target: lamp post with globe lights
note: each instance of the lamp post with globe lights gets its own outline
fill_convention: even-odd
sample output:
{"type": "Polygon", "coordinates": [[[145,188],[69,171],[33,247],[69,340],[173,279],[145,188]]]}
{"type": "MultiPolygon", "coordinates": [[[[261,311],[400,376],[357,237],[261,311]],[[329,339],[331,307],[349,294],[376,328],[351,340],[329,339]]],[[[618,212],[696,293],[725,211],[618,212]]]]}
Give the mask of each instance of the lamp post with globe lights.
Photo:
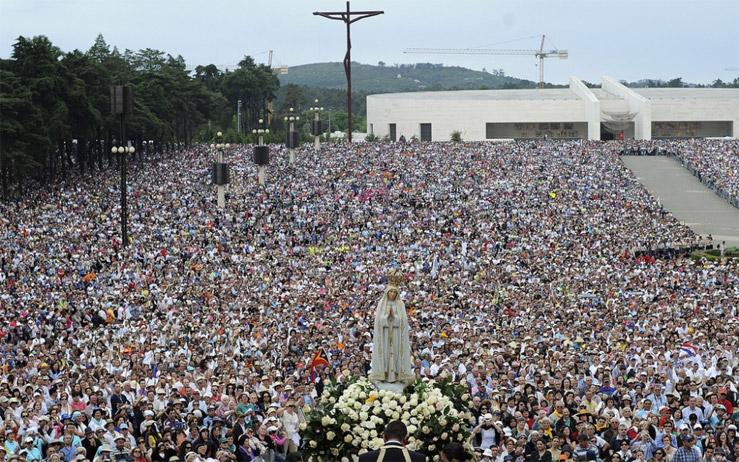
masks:
{"type": "Polygon", "coordinates": [[[320,151],[320,136],[322,132],[322,126],[320,118],[320,112],[324,110],[324,108],[318,106],[319,99],[314,99],[315,106],[308,109],[314,112],[314,118],[311,125],[311,132],[314,137],[314,147],[315,151],[320,151]]]}
{"type": "Polygon", "coordinates": [[[288,115],[284,116],[283,119],[284,122],[289,122],[289,129],[287,133],[286,140],[286,145],[289,151],[289,159],[290,163],[294,163],[295,159],[295,150],[299,144],[299,138],[298,134],[295,130],[295,122],[300,122],[300,117],[294,114],[294,108],[290,107],[288,115]]]}
{"type": "Polygon", "coordinates": [[[225,187],[229,182],[229,164],[223,162],[223,155],[225,150],[230,148],[230,143],[223,143],[222,134],[220,131],[216,133],[217,143],[211,144],[210,147],[216,150],[216,160],[213,165],[212,180],[217,187],[217,203],[219,208],[225,208],[225,187]]]}
{"type": "Polygon", "coordinates": [[[127,204],[127,173],[128,155],[131,155],[135,153],[135,148],[129,144],[128,146],[113,146],[111,152],[115,155],[119,155],[121,170],[121,184],[120,188],[121,194],[120,202],[121,212],[121,230],[122,246],[125,247],[128,245],[127,222],[128,217],[127,204]]]}
{"type": "Polygon", "coordinates": [[[269,133],[269,129],[265,127],[264,120],[260,117],[257,128],[252,129],[252,133],[258,136],[258,144],[254,147],[253,156],[254,163],[257,165],[258,175],[258,181],[261,186],[264,186],[266,182],[266,167],[269,163],[269,147],[264,144],[264,135],[269,133]]]}

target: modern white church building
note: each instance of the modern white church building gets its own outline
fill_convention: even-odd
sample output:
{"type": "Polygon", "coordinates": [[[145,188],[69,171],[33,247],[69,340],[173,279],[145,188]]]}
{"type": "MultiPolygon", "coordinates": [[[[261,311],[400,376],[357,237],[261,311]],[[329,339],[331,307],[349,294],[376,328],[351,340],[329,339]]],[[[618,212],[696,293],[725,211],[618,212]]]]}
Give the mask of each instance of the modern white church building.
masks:
{"type": "Polygon", "coordinates": [[[449,141],[452,132],[459,131],[465,141],[544,138],[602,140],[613,139],[640,139],[714,137],[739,137],[739,89],[695,88],[629,88],[610,77],[603,77],[601,88],[589,88],[578,78],[570,77],[569,88],[513,90],[477,90],[397,93],[369,95],[367,99],[367,128],[370,133],[393,140],[415,136],[424,141],[449,141]]]}

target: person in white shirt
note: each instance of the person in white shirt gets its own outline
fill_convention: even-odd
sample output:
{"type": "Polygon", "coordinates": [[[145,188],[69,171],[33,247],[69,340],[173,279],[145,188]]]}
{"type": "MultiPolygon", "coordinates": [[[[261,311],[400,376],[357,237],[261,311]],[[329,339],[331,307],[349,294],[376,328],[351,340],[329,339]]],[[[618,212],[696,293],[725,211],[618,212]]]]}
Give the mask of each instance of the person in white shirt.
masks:
{"type": "Polygon", "coordinates": [[[296,410],[294,401],[288,401],[284,410],[281,416],[281,420],[283,427],[288,439],[288,452],[296,451],[300,446],[300,439],[299,432],[300,418],[296,410]]]}

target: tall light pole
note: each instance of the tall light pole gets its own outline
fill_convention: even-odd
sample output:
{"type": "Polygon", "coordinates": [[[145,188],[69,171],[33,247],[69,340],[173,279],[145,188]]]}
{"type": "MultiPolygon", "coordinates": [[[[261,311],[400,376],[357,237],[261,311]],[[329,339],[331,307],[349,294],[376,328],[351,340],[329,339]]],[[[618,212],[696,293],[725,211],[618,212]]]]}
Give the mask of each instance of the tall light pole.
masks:
{"type": "Polygon", "coordinates": [[[286,136],[286,146],[288,147],[289,155],[289,161],[291,164],[295,162],[295,150],[299,144],[299,136],[295,129],[295,122],[299,122],[300,117],[294,114],[294,108],[290,107],[288,115],[284,116],[283,121],[287,123],[289,122],[289,130],[286,136]]]}
{"type": "Polygon", "coordinates": [[[258,143],[254,148],[253,158],[254,162],[257,166],[258,174],[258,181],[261,186],[264,186],[266,182],[266,167],[269,163],[269,147],[264,144],[264,135],[269,133],[269,129],[264,127],[264,120],[259,118],[257,128],[253,129],[251,133],[258,135],[258,143]]]}
{"type": "Polygon", "coordinates": [[[217,204],[220,209],[225,208],[225,187],[229,182],[229,165],[223,162],[223,158],[224,150],[230,148],[230,144],[221,142],[223,134],[219,131],[216,135],[216,139],[217,143],[210,145],[211,149],[216,149],[216,160],[213,165],[212,178],[213,183],[217,186],[217,204]]]}
{"type": "Polygon", "coordinates": [[[133,106],[133,91],[131,86],[116,85],[110,88],[111,113],[120,117],[120,132],[121,146],[111,148],[112,153],[119,154],[121,173],[121,223],[122,245],[124,248],[128,245],[127,222],[128,217],[127,210],[127,158],[126,153],[133,154],[135,150],[128,141],[128,146],[123,146],[126,142],[126,116],[132,114],[133,106]]]}
{"type": "Polygon", "coordinates": [[[239,99],[237,102],[237,133],[240,134],[241,132],[242,127],[241,120],[241,114],[242,100],[239,99]]]}
{"type": "Polygon", "coordinates": [[[315,151],[320,151],[320,136],[322,132],[322,127],[320,119],[320,113],[324,108],[318,106],[319,99],[315,99],[314,103],[317,105],[308,109],[314,112],[314,119],[311,126],[311,132],[314,137],[314,147],[315,151]]]}
{"type": "Polygon", "coordinates": [[[128,245],[127,220],[128,220],[127,201],[127,173],[128,155],[131,155],[135,153],[135,149],[129,141],[127,146],[115,146],[111,148],[111,153],[119,155],[121,170],[121,184],[120,188],[121,194],[120,200],[121,208],[121,228],[122,246],[125,247],[128,245]]]}

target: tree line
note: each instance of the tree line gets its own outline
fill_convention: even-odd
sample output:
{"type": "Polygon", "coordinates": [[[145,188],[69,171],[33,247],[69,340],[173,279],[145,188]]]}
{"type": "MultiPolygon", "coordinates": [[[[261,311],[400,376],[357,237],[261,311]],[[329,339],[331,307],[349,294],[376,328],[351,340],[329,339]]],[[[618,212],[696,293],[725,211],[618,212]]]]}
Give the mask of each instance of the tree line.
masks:
{"type": "Polygon", "coordinates": [[[63,52],[45,36],[19,37],[13,45],[10,59],[0,60],[0,189],[4,198],[27,187],[49,185],[75,174],[95,174],[117,164],[109,149],[119,143],[119,122],[110,112],[110,86],[129,85],[133,87],[134,107],[132,116],[128,118],[126,134],[141,155],[159,153],[177,143],[189,143],[198,139],[210,139],[217,130],[236,132],[237,101],[241,101],[242,132],[248,132],[266,112],[279,87],[279,81],[267,66],[258,64],[246,55],[234,70],[218,70],[215,65],[197,66],[193,72],[187,69],[184,58],[148,48],[137,51],[121,51],[108,45],[100,34],[87,51],[63,52]]]}

